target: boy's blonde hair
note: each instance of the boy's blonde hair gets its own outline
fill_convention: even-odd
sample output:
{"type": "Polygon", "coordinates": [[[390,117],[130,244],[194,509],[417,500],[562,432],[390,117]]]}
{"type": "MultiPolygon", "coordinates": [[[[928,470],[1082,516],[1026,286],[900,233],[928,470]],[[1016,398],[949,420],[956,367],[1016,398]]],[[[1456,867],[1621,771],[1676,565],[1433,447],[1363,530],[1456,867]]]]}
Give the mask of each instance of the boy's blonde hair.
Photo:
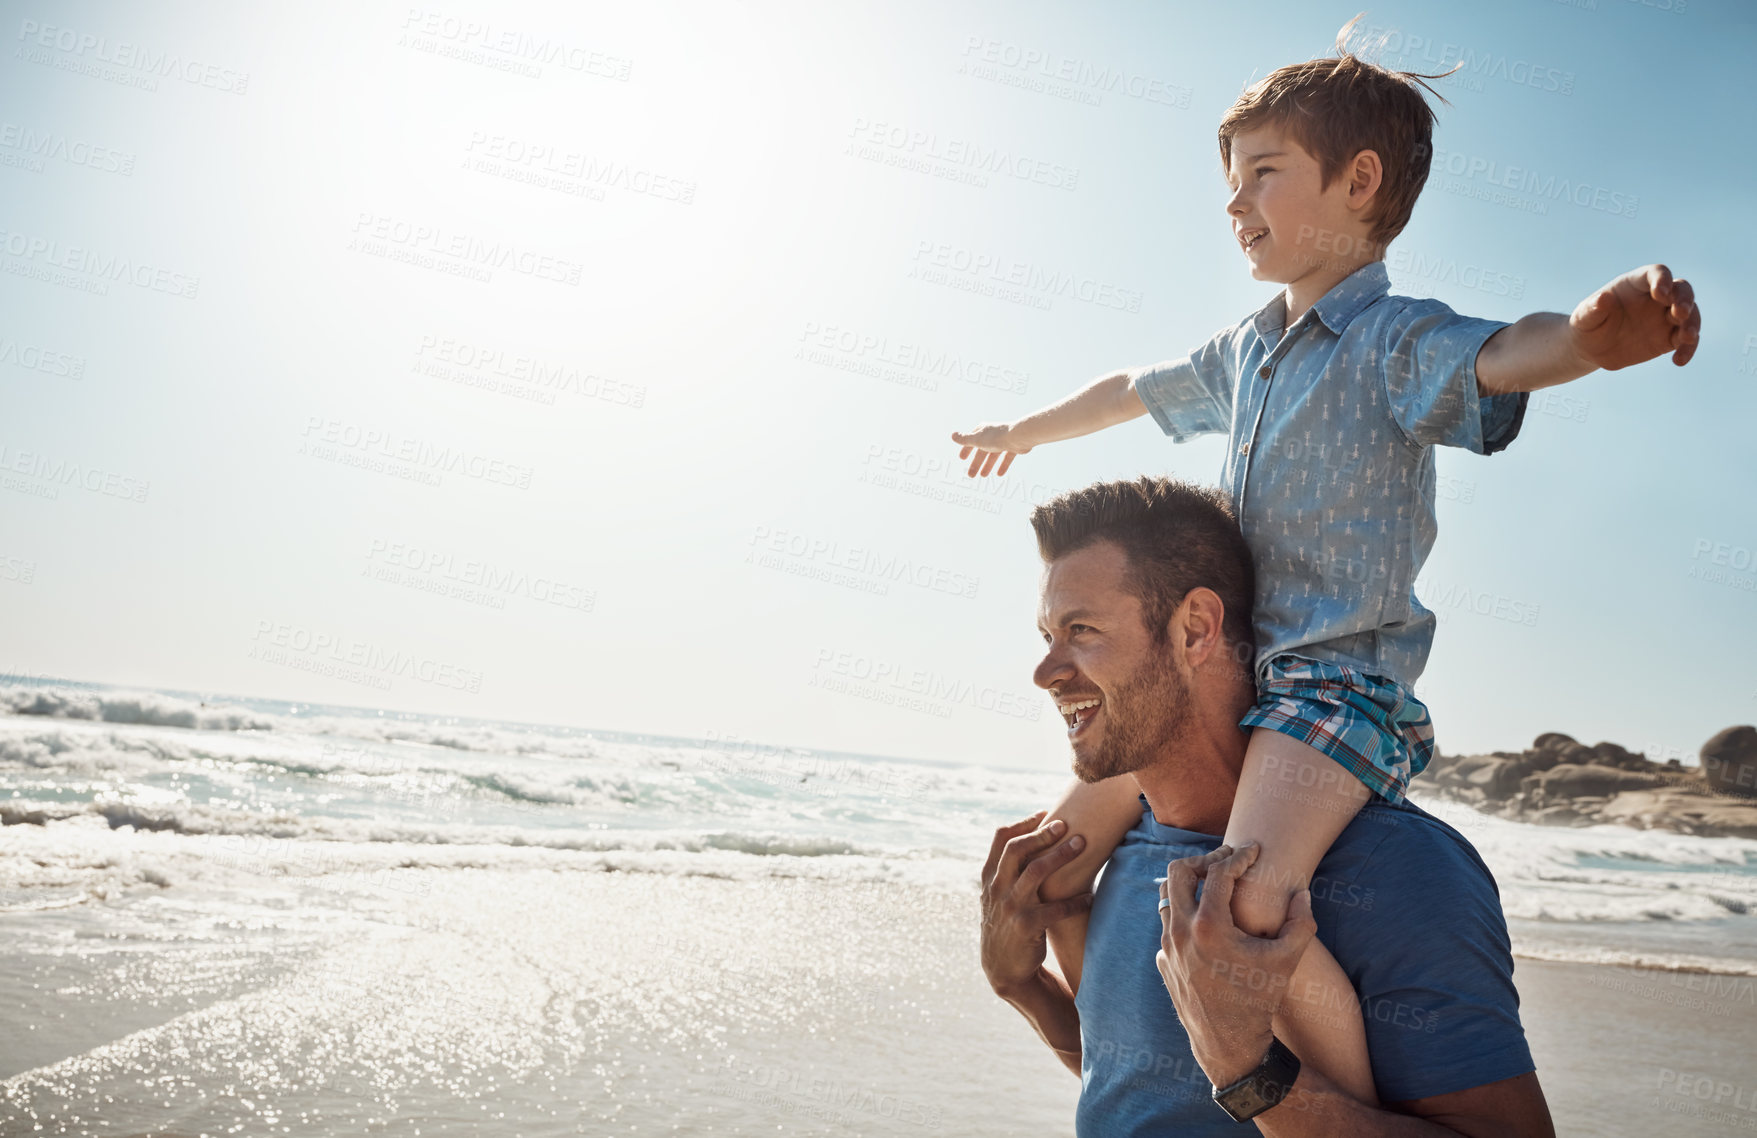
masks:
{"type": "Polygon", "coordinates": [[[1343,26],[1336,40],[1337,58],[1322,58],[1283,67],[1247,88],[1221,121],[1218,134],[1223,170],[1230,175],[1231,144],[1236,135],[1265,126],[1280,127],[1320,163],[1321,189],[1327,189],[1351,159],[1363,149],[1378,153],[1384,174],[1372,207],[1370,240],[1382,247],[1403,230],[1426,181],[1431,161],[1434,114],[1418,87],[1447,102],[1422,80],[1446,77],[1389,70],[1361,59],[1347,48],[1347,38],[1364,12],[1343,26]]]}

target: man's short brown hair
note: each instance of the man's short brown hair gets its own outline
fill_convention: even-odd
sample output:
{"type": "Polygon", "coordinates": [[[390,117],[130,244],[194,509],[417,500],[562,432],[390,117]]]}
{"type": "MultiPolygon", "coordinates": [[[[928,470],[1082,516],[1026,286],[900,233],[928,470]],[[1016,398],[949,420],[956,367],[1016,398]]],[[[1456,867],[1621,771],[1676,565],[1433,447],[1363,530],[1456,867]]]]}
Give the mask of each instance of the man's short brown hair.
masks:
{"type": "Polygon", "coordinates": [[[1223,632],[1230,648],[1248,665],[1255,648],[1252,620],[1254,573],[1252,557],[1228,500],[1219,489],[1161,477],[1143,476],[1135,480],[1098,483],[1060,495],[1034,508],[1031,518],[1041,556],[1048,563],[1100,541],[1113,541],[1125,551],[1131,590],[1142,601],[1143,617],[1156,646],[1166,643],[1170,617],[1194,587],[1213,589],[1224,605],[1223,632]]]}
{"type": "Polygon", "coordinates": [[[1360,15],[1341,28],[1336,42],[1337,58],[1322,58],[1281,68],[1246,89],[1220,122],[1218,134],[1223,170],[1230,175],[1231,144],[1236,135],[1267,126],[1282,129],[1319,162],[1322,188],[1326,190],[1361,150],[1373,150],[1380,157],[1383,179],[1371,208],[1369,240],[1382,248],[1406,227],[1431,165],[1434,113],[1420,89],[1447,101],[1422,80],[1444,76],[1389,70],[1359,58],[1346,47],[1349,32],[1360,15]]]}

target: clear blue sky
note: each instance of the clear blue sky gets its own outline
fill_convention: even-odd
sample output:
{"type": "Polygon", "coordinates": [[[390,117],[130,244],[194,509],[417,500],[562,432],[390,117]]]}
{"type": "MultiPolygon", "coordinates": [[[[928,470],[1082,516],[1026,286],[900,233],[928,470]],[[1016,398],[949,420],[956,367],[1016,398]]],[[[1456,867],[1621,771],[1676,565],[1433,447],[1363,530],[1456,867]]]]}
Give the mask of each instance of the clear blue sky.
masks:
{"type": "MultiPolygon", "coordinates": [[[[1214,127],[1242,87],[1276,67],[1327,53],[1353,5],[644,4],[589,15],[564,4],[8,7],[0,72],[0,268],[0,671],[1035,767],[1066,762],[1060,722],[1031,686],[1037,571],[1027,506],[1051,491],[1147,471],[1215,479],[1219,441],[1173,447],[1148,420],[1022,458],[1005,486],[973,493],[954,471],[951,429],[1025,413],[1105,371],[1179,355],[1270,300],[1229,239],[1214,127]]],[[[1492,318],[1565,310],[1618,272],[1660,260],[1694,282],[1705,316],[1697,359],[1592,376],[1541,401],[1514,448],[1491,459],[1443,453],[1441,535],[1419,590],[1444,617],[1422,690],[1445,750],[1519,747],[1546,729],[1684,755],[1725,725],[1757,720],[1753,288],[1736,263],[1748,254],[1754,168],[1745,77],[1757,26],[1748,6],[1687,0],[1382,5],[1367,10],[1389,63],[1431,72],[1467,60],[1443,91],[1435,175],[1389,260],[1394,288],[1492,318]]]]}

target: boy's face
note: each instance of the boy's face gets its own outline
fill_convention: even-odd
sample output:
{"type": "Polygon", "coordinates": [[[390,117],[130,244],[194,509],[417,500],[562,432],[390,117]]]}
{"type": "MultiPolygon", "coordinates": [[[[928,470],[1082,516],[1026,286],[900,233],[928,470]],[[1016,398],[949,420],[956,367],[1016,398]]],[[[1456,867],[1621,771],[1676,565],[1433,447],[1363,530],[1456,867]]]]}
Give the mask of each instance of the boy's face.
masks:
{"type": "Polygon", "coordinates": [[[1366,262],[1382,257],[1382,250],[1368,242],[1364,202],[1350,206],[1350,173],[1346,167],[1327,189],[1321,189],[1320,162],[1278,127],[1265,126],[1234,136],[1227,181],[1233,192],[1226,205],[1234,236],[1256,279],[1288,285],[1316,273],[1339,279],[1366,262]]]}

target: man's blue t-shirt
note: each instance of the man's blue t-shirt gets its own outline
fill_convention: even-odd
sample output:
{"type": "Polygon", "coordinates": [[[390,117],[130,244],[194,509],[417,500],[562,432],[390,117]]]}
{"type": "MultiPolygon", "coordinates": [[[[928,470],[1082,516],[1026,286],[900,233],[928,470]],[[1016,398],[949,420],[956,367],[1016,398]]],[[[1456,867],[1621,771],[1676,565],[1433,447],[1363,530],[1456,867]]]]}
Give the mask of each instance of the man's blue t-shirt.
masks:
{"type": "MultiPolygon", "coordinates": [[[[1493,877],[1468,842],[1452,828],[1413,805],[1372,801],[1363,807],[1318,865],[1310,890],[1320,938],[1340,964],[1361,998],[1373,1072],[1381,1101],[1394,1102],[1450,1093],[1516,1076],[1535,1069],[1520,1023],[1508,933],[1493,877]]],[[[1075,1122],[1081,1138],[1238,1135],[1243,1129],[1211,1101],[1211,1083],[1196,1062],[1155,962],[1162,930],[1156,882],[1174,859],[1210,852],[1221,838],[1158,824],[1144,798],[1142,820],[1126,835],[1103,871],[1091,910],[1078,1003],[1082,1038],[1082,1089],[1075,1122]]]]}

